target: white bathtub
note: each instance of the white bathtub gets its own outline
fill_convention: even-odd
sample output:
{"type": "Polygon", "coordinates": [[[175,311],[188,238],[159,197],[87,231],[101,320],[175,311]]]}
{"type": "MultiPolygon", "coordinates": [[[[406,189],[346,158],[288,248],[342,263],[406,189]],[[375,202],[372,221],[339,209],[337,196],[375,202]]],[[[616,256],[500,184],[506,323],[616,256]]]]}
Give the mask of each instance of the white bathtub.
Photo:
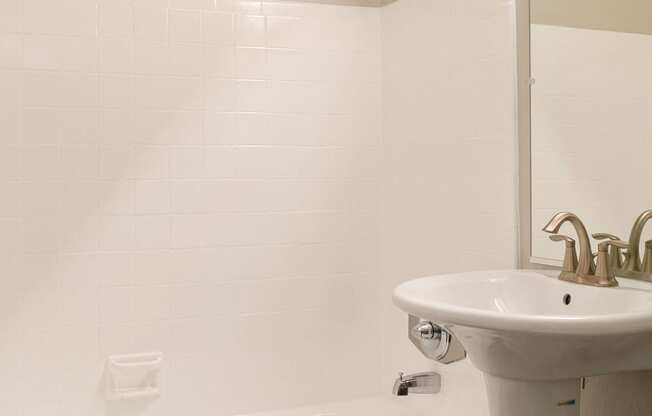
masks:
{"type": "MultiPolygon", "coordinates": [[[[421,396],[395,397],[387,395],[360,399],[350,401],[329,403],[314,406],[310,406],[261,412],[238,416],[431,416],[440,412],[433,410],[439,408],[438,404],[440,401],[437,396],[421,396]]],[[[446,414],[456,416],[450,412],[446,414]]]]}

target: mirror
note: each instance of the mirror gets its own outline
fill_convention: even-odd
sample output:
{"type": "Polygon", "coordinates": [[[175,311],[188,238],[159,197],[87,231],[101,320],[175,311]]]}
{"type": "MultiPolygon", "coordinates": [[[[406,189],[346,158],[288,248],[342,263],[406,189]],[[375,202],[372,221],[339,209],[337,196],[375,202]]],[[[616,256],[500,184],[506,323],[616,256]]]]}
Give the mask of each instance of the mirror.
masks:
{"type": "MultiPolygon", "coordinates": [[[[551,264],[547,259],[561,260],[565,249],[557,242],[553,242],[540,230],[557,211],[575,212],[585,223],[590,233],[611,233],[627,241],[634,222],[641,212],[652,208],[652,0],[530,0],[530,42],[531,204],[531,262],[551,264]]],[[[644,231],[641,241],[641,253],[645,242],[652,238],[652,221],[644,231]]],[[[575,238],[572,227],[566,224],[561,232],[575,238]]]]}

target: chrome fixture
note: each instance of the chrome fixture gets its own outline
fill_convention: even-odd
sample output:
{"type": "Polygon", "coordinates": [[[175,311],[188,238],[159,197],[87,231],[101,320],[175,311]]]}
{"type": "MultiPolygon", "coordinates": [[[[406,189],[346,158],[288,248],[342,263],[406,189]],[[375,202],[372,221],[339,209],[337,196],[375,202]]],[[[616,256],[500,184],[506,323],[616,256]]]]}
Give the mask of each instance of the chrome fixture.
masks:
{"type": "Polygon", "coordinates": [[[577,270],[578,264],[578,259],[577,257],[575,240],[567,236],[559,234],[555,234],[548,237],[553,241],[559,242],[560,241],[565,241],[565,252],[563,262],[562,271],[560,276],[563,280],[567,280],[573,278],[577,270]]]}
{"type": "Polygon", "coordinates": [[[449,364],[466,358],[466,351],[462,345],[450,332],[439,326],[429,321],[423,320],[416,316],[410,315],[408,321],[408,337],[421,353],[428,358],[445,364],[449,364]]]}
{"type": "Polygon", "coordinates": [[[438,334],[437,330],[436,330],[434,325],[430,322],[424,321],[420,321],[418,325],[412,329],[421,339],[427,340],[430,339],[434,339],[436,334],[438,334]]]}
{"type": "Polygon", "coordinates": [[[406,396],[409,394],[435,394],[440,392],[441,388],[441,378],[439,374],[434,372],[423,372],[407,375],[400,373],[394,384],[392,394],[398,396],[406,396]]]}

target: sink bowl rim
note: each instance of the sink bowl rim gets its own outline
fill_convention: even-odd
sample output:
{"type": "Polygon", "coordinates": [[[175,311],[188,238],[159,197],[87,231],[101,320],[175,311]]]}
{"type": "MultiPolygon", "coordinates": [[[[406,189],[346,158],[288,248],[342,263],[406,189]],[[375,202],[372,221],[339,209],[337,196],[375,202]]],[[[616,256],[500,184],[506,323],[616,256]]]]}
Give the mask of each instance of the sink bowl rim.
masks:
{"type": "MultiPolygon", "coordinates": [[[[407,313],[445,325],[456,325],[479,328],[488,330],[561,335],[576,335],[585,336],[612,335],[652,331],[652,307],[639,311],[608,314],[590,314],[581,316],[565,315],[539,315],[523,313],[505,313],[462,306],[456,306],[449,303],[416,300],[410,297],[409,291],[415,290],[414,286],[434,279],[448,277],[517,272],[538,274],[543,278],[553,279],[564,285],[570,285],[569,289],[581,289],[581,285],[557,280],[555,276],[559,271],[525,270],[492,270],[436,275],[410,280],[396,287],[393,293],[394,304],[407,313]]],[[[640,289],[645,288],[638,283],[627,279],[619,279],[622,289],[640,289]]],[[[619,288],[591,288],[595,290],[619,290],[619,288]]],[[[652,284],[648,283],[651,287],[643,289],[652,294],[652,284]]]]}

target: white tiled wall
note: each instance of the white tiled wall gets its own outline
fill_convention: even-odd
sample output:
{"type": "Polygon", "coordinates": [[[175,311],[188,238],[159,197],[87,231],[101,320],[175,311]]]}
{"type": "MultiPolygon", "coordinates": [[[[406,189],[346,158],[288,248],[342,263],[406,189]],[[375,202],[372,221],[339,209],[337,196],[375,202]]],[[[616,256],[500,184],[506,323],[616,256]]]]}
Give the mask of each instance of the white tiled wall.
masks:
{"type": "MultiPolygon", "coordinates": [[[[563,250],[558,243],[551,242],[540,229],[559,210],[569,210],[579,214],[591,232],[608,232],[626,239],[638,214],[652,206],[652,195],[647,188],[652,176],[649,168],[652,161],[652,103],[649,98],[652,91],[652,62],[649,52],[652,47],[652,35],[541,25],[532,25],[532,69],[536,82],[532,89],[532,128],[533,254],[538,257],[562,259],[563,250]]],[[[565,226],[563,231],[575,235],[572,226],[565,226]]],[[[642,242],[652,237],[648,228],[642,242]]]]}
{"type": "MultiPolygon", "coordinates": [[[[353,1],[147,0],[0,0],[0,366],[0,414],[34,416],[230,415],[387,393],[395,372],[433,368],[405,339],[405,317],[389,303],[392,286],[408,278],[441,272],[514,266],[513,57],[509,1],[398,0],[381,9],[327,4],[353,1]],[[150,402],[104,403],[100,381],[103,361],[108,354],[161,350],[166,354],[162,398],[150,402]]],[[[438,369],[446,378],[441,396],[408,402],[363,401],[325,408],[327,412],[375,412],[429,414],[434,404],[452,414],[485,415],[482,380],[468,362],[438,369]]],[[[377,0],[354,1],[372,6],[377,0]]]]}
{"type": "MultiPolygon", "coordinates": [[[[384,196],[382,200],[380,261],[383,274],[382,299],[389,299],[394,286],[409,279],[441,273],[489,269],[513,268],[515,264],[515,188],[514,91],[513,2],[494,0],[443,1],[439,0],[400,0],[385,7],[382,12],[383,88],[384,196]]],[[[383,389],[388,392],[397,371],[413,372],[434,369],[443,375],[442,393],[435,399],[420,404],[432,414],[483,416],[488,412],[481,375],[467,360],[447,366],[436,364],[423,358],[406,337],[407,317],[388,302],[383,302],[383,389]]]]}
{"type": "Polygon", "coordinates": [[[305,3],[235,0],[1,0],[0,11],[0,415],[224,415],[369,395],[378,393],[380,351],[374,336],[378,303],[378,208],[380,137],[380,9],[305,3]],[[105,404],[101,397],[100,373],[107,354],[164,351],[163,396],[152,402],[105,404]]]}

